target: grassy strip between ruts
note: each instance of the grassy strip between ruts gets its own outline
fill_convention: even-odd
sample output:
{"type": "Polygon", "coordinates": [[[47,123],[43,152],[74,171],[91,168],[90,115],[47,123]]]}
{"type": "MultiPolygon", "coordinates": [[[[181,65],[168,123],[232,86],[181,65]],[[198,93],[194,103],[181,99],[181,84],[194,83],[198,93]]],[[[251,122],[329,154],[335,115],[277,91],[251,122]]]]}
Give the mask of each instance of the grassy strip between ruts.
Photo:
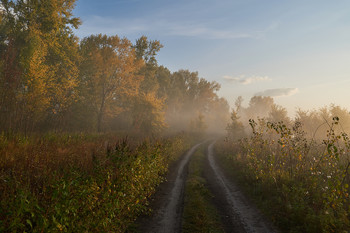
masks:
{"type": "Polygon", "coordinates": [[[220,232],[224,232],[222,224],[220,221],[220,217],[217,210],[212,202],[213,195],[209,190],[206,184],[206,180],[202,176],[204,168],[205,152],[205,148],[203,145],[192,157],[189,164],[188,171],[188,175],[185,188],[185,194],[182,230],[186,233],[187,232],[213,232],[211,233],[220,232]]]}
{"type": "Polygon", "coordinates": [[[2,136],[0,143],[0,232],[124,232],[140,212],[147,211],[147,198],[154,193],[156,186],[161,182],[170,162],[178,157],[189,147],[188,140],[184,135],[158,140],[139,141],[121,140],[115,137],[96,136],[92,137],[82,136],[64,136],[54,135],[47,138],[16,138],[8,139],[2,136]]]}

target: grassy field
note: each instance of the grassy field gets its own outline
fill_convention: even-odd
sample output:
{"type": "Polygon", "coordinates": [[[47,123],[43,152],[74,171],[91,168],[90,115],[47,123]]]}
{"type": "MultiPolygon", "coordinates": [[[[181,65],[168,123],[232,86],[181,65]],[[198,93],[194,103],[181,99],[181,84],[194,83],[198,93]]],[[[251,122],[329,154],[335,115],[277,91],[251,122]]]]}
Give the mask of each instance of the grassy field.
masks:
{"type": "Polygon", "coordinates": [[[147,200],[154,192],[157,185],[161,182],[170,162],[177,159],[190,145],[187,136],[181,135],[159,139],[140,139],[126,138],[110,135],[56,135],[52,134],[40,137],[0,136],[0,232],[124,232],[140,213],[148,211],[147,200]]]}

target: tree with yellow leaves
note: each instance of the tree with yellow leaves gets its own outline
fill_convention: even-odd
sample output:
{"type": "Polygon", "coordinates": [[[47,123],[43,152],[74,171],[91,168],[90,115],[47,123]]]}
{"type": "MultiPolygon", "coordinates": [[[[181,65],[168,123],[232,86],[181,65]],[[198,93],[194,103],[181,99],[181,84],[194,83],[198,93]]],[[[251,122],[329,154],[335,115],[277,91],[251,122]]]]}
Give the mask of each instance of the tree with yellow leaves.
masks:
{"type": "Polygon", "coordinates": [[[72,16],[75,0],[57,0],[45,1],[35,0],[27,1],[21,0],[17,1],[1,0],[1,16],[0,29],[1,33],[0,40],[1,49],[0,53],[1,61],[0,89],[2,94],[0,98],[0,120],[4,124],[0,126],[3,130],[22,131],[33,130],[37,122],[45,119],[54,119],[55,114],[64,112],[73,100],[76,93],[78,71],[77,67],[78,57],[78,45],[77,40],[72,31],[72,27],[77,28],[80,23],[79,19],[72,16]]]}
{"type": "Polygon", "coordinates": [[[147,134],[159,133],[166,128],[165,120],[164,103],[164,99],[159,98],[155,96],[155,91],[150,93],[141,93],[134,98],[132,111],[133,119],[133,127],[136,132],[141,132],[147,134]]]}
{"type": "Polygon", "coordinates": [[[131,113],[133,120],[133,128],[138,132],[149,134],[162,131],[166,127],[165,120],[165,109],[164,111],[165,100],[165,96],[160,96],[158,91],[160,84],[156,74],[158,69],[157,61],[155,57],[159,51],[163,46],[158,40],[150,40],[145,36],[141,36],[136,42],[134,46],[137,56],[137,60],[143,64],[139,72],[144,78],[140,86],[140,90],[137,96],[133,99],[131,113]]]}
{"type": "Polygon", "coordinates": [[[81,66],[81,72],[80,76],[85,104],[91,105],[95,111],[96,117],[96,124],[98,132],[102,131],[102,124],[105,116],[114,116],[124,111],[130,107],[130,99],[138,94],[140,82],[142,81],[142,77],[136,74],[142,66],[142,62],[136,58],[135,50],[129,40],[125,38],[121,39],[117,36],[93,35],[83,39],[81,43],[80,48],[83,59],[81,66]]]}

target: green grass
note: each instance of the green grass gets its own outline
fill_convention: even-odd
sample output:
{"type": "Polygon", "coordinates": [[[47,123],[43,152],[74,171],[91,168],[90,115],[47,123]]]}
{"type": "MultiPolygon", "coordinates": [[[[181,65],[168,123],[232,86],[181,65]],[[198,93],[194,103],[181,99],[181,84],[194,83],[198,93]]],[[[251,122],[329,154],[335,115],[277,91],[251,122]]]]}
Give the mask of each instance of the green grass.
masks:
{"type": "Polygon", "coordinates": [[[223,227],[220,221],[220,217],[217,210],[211,201],[213,197],[206,184],[206,180],[202,176],[203,171],[204,167],[204,163],[205,155],[202,147],[202,150],[198,150],[192,157],[189,164],[188,171],[188,175],[185,188],[184,213],[183,214],[183,232],[193,233],[194,232],[208,232],[215,233],[224,232],[223,227]]]}

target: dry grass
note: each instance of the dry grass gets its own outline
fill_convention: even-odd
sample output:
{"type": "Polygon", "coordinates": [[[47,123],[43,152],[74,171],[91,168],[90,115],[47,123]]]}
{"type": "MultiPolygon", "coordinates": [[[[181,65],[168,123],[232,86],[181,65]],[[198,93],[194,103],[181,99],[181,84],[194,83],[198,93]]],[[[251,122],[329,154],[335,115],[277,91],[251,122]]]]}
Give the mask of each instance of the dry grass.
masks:
{"type": "Polygon", "coordinates": [[[141,139],[133,140],[111,135],[47,135],[43,137],[10,137],[2,135],[0,141],[0,232],[29,231],[39,232],[56,231],[72,231],[81,232],[90,231],[105,232],[109,231],[122,232],[132,223],[138,214],[147,210],[147,198],[155,191],[155,187],[161,182],[170,162],[183,152],[187,145],[184,139],[184,135],[158,140],[141,139]]]}

